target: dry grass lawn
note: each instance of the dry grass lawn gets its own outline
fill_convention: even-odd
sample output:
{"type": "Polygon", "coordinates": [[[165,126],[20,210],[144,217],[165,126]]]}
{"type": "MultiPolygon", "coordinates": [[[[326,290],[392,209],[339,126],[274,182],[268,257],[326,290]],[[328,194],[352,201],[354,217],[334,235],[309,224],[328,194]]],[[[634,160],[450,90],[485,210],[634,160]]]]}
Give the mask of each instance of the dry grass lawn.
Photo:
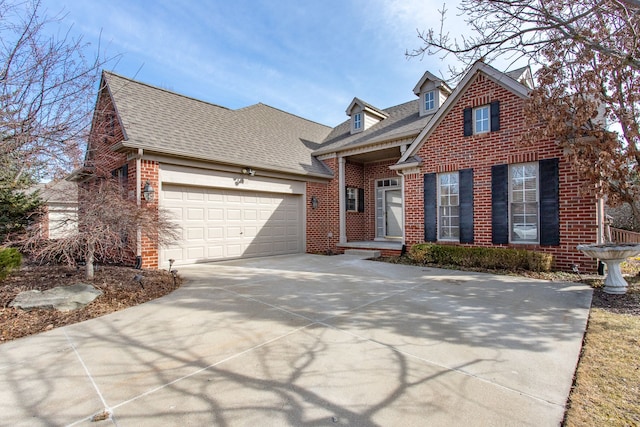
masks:
{"type": "Polygon", "coordinates": [[[640,426],[640,316],[615,313],[600,308],[592,308],[583,351],[576,376],[575,387],[571,395],[565,425],[569,427],[584,426],[640,426]]]}

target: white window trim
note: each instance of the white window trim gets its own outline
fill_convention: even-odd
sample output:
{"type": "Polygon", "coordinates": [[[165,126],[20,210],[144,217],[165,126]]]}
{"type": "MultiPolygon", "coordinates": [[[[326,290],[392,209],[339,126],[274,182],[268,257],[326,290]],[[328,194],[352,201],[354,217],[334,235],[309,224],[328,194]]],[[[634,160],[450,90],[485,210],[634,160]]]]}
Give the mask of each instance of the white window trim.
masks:
{"type": "MultiPolygon", "coordinates": [[[[437,175],[437,238],[439,241],[443,241],[460,242],[460,224],[459,226],[460,216],[459,210],[460,204],[460,183],[459,172],[454,172],[442,173],[437,175]],[[458,237],[445,237],[447,238],[441,236],[441,198],[441,180],[440,180],[443,175],[453,175],[455,174],[458,178],[458,194],[457,192],[458,200],[458,237]]],[[[446,205],[449,206],[457,206],[455,205],[446,205]]]]}
{"type": "Polygon", "coordinates": [[[509,231],[509,242],[513,244],[539,244],[540,240],[540,177],[539,162],[530,162],[528,163],[518,163],[509,165],[508,176],[508,192],[509,204],[508,209],[509,231]],[[513,193],[513,189],[512,168],[517,166],[521,167],[529,164],[535,165],[536,171],[536,196],[537,212],[536,216],[537,220],[536,226],[537,232],[536,240],[512,240],[513,230],[512,215],[513,193]]]}
{"type": "Polygon", "coordinates": [[[362,121],[363,121],[362,113],[360,112],[354,114],[353,123],[353,127],[355,131],[363,130],[362,129],[363,125],[362,121]]]}
{"type": "Polygon", "coordinates": [[[346,210],[349,212],[358,212],[358,188],[354,187],[347,187],[346,191],[347,199],[347,203],[346,210]],[[349,205],[351,200],[353,200],[353,204],[354,208],[353,209],[349,209],[349,205]]]}
{"type": "Polygon", "coordinates": [[[423,105],[425,113],[436,109],[437,107],[435,90],[431,90],[424,93],[423,105]],[[427,106],[427,102],[429,101],[433,106],[429,108],[427,106]],[[430,95],[431,99],[427,100],[430,95]]]}
{"type": "Polygon", "coordinates": [[[489,104],[480,106],[473,109],[472,112],[473,134],[480,134],[489,133],[491,129],[491,109],[489,104]],[[481,110],[487,110],[487,130],[477,130],[477,124],[476,113],[481,110]]]}

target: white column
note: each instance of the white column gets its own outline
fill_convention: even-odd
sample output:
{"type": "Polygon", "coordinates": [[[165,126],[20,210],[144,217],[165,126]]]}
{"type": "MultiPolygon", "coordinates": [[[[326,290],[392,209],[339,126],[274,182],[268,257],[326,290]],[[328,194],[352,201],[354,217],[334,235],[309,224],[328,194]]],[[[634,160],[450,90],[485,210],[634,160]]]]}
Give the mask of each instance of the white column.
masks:
{"type": "Polygon", "coordinates": [[[346,211],[345,200],[346,196],[345,171],[345,158],[341,156],[338,159],[339,202],[339,243],[347,243],[346,230],[346,211]]]}

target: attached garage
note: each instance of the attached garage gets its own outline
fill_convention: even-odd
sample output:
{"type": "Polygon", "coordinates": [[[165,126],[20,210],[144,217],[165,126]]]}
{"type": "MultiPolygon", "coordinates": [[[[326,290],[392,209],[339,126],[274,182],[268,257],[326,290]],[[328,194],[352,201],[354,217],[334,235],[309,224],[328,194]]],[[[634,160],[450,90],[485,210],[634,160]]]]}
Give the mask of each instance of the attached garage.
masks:
{"type": "Polygon", "coordinates": [[[176,259],[176,265],[227,259],[301,253],[305,251],[304,233],[303,194],[297,194],[292,190],[297,187],[295,182],[279,182],[262,178],[240,178],[223,173],[203,172],[197,174],[180,170],[176,167],[164,166],[161,175],[163,179],[159,204],[169,211],[178,228],[179,240],[174,244],[160,250],[160,266],[168,266],[169,259],[176,259]],[[223,187],[199,186],[200,183],[218,184],[223,187]],[[229,180],[242,189],[228,188],[229,180]],[[192,185],[184,185],[185,180],[192,185]]]}

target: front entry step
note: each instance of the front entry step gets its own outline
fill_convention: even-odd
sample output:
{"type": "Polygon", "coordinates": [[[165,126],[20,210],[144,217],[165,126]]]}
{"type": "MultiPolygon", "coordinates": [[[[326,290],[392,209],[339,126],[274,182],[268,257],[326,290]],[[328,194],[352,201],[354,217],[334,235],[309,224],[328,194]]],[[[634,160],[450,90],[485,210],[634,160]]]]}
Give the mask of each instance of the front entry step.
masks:
{"type": "Polygon", "coordinates": [[[381,256],[381,252],[377,250],[354,249],[346,249],[344,252],[345,255],[356,256],[361,257],[359,258],[366,259],[377,258],[381,256]]]}

